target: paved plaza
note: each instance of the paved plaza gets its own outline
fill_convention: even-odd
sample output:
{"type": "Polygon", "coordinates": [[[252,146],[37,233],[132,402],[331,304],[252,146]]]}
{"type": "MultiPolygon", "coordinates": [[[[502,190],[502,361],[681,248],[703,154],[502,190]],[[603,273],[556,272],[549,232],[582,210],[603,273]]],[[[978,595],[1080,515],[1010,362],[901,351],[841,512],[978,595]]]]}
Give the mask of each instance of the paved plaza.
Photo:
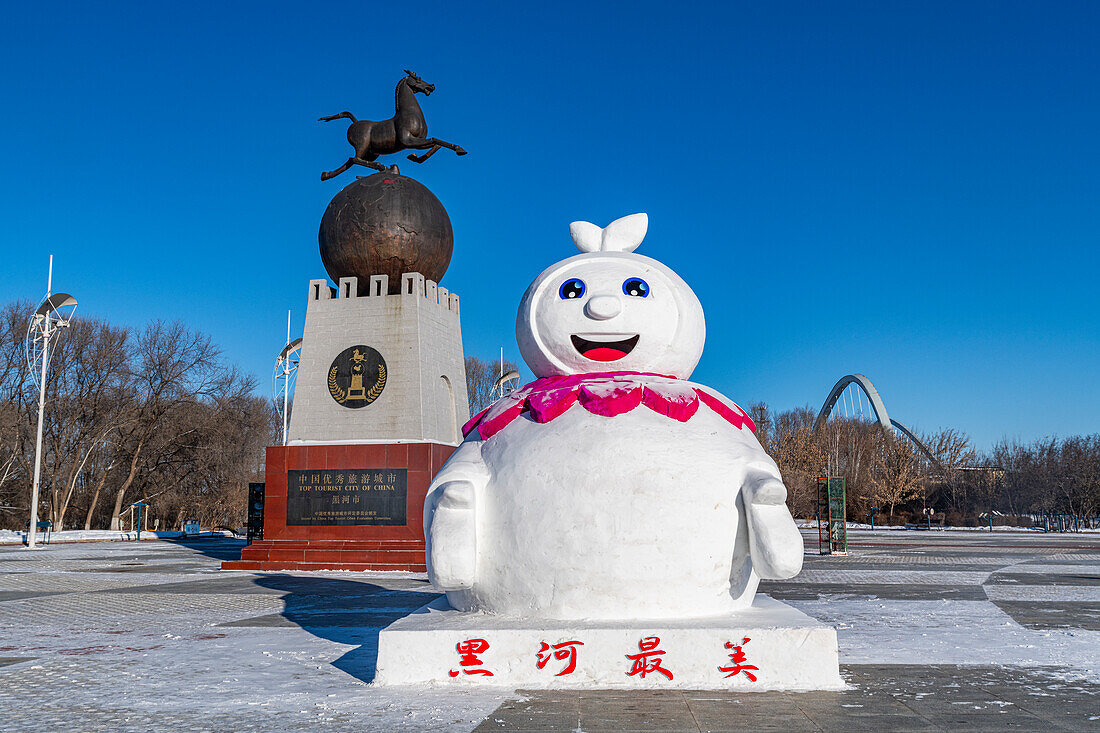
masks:
{"type": "Polygon", "coordinates": [[[371,687],[379,628],[436,597],[421,573],[258,573],[219,571],[219,560],[238,556],[242,542],[224,539],[56,544],[32,552],[20,547],[0,547],[0,730],[100,731],[471,730],[651,731],[1048,729],[1100,731],[1100,535],[952,532],[852,532],[849,557],[817,556],[815,536],[807,533],[806,569],[796,580],[763,583],[760,590],[838,628],[846,691],[826,693],[728,693],[709,691],[484,691],[371,687]]]}

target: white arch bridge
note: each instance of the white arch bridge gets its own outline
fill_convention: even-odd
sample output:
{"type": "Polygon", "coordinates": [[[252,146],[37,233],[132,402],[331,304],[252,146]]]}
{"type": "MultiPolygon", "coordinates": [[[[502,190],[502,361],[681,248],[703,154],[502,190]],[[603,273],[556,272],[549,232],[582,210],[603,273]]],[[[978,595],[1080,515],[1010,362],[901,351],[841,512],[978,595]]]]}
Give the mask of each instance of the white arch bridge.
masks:
{"type": "Polygon", "coordinates": [[[843,416],[856,418],[865,416],[862,397],[866,397],[868,408],[884,431],[893,431],[901,434],[909,440],[938,468],[942,469],[942,465],[923,442],[917,436],[898,420],[890,418],[878,391],[864,374],[848,374],[837,381],[825,401],[814,423],[814,432],[827,421],[840,401],[843,416]]]}

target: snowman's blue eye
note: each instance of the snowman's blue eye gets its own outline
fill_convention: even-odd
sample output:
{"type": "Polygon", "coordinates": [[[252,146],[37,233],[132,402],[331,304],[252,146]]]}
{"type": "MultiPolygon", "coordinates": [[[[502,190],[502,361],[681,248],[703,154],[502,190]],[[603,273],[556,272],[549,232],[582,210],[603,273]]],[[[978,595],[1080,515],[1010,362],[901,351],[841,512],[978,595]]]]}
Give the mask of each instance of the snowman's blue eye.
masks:
{"type": "Polygon", "coordinates": [[[649,292],[649,286],[645,281],[639,278],[630,278],[623,283],[623,291],[625,295],[644,298],[648,296],[649,292]]]}
{"type": "Polygon", "coordinates": [[[560,299],[576,299],[582,297],[586,289],[584,282],[578,278],[573,278],[564,282],[561,286],[559,292],[560,299]]]}

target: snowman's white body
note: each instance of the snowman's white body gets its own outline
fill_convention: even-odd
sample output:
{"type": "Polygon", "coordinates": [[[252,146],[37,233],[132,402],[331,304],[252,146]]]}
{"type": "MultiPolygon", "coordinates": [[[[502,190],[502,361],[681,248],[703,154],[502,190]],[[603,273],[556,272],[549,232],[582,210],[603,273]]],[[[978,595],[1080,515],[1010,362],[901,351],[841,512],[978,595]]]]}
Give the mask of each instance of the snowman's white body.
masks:
{"type": "Polygon", "coordinates": [[[469,440],[459,450],[478,454],[490,478],[476,494],[477,578],[470,589],[446,593],[452,606],[461,610],[489,610],[502,614],[556,618],[653,618],[713,615],[750,603],[758,580],[752,570],[739,493],[748,463],[768,460],[748,428],[739,429],[704,407],[684,424],[642,407],[614,417],[594,416],[576,404],[560,417],[544,425],[521,417],[487,441],[469,440]]]}
{"type": "MultiPolygon", "coordinates": [[[[751,604],[760,577],[790,577],[801,568],[802,541],[783,503],[785,493],[775,463],[766,455],[748,426],[740,427],[704,404],[683,422],[642,405],[609,418],[574,404],[553,419],[538,423],[525,411],[485,440],[475,428],[433,481],[425,505],[429,576],[455,609],[537,618],[574,619],[660,619],[715,615],[751,604]]],[[[669,377],[638,376],[639,383],[672,383],[689,392],[694,385],[686,381],[702,350],[702,311],[690,290],[675,274],[648,258],[616,252],[596,261],[584,254],[561,263],[564,273],[587,273],[583,290],[598,291],[605,300],[583,306],[592,325],[576,314],[578,304],[550,304],[547,312],[538,311],[540,282],[554,288],[563,277],[554,267],[544,272],[527,293],[516,328],[522,351],[537,376],[577,375],[585,364],[561,336],[555,346],[545,332],[581,323],[588,338],[597,338],[600,323],[617,323],[616,338],[626,325],[646,338],[635,342],[653,353],[630,353],[618,363],[603,365],[673,375],[669,377]],[[611,305],[611,286],[635,270],[659,285],[652,287],[657,307],[678,309],[681,326],[666,334],[667,350],[653,351],[660,338],[644,329],[657,318],[643,311],[632,326],[626,313],[597,310],[611,305]],[[662,284],[669,294],[663,306],[658,298],[662,284]]]]}

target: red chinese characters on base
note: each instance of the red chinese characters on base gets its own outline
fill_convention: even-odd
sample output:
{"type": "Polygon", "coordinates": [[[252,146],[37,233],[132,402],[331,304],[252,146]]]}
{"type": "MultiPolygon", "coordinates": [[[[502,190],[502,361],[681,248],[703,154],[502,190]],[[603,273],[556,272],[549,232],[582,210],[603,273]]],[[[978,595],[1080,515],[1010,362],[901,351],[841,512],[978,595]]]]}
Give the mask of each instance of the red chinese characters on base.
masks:
{"type": "Polygon", "coordinates": [[[536,665],[539,670],[543,669],[552,657],[560,661],[568,660],[563,670],[553,676],[561,676],[570,674],[575,671],[577,663],[577,652],[576,647],[583,645],[583,642],[573,640],[551,645],[540,641],[540,648],[537,653],[537,660],[536,665]]]}
{"type": "Polygon", "coordinates": [[[659,636],[646,637],[639,641],[639,649],[641,653],[633,655],[625,655],[634,662],[628,675],[629,676],[639,675],[644,679],[647,674],[657,672],[666,676],[670,680],[674,679],[672,672],[662,666],[661,656],[666,652],[657,648],[660,643],[659,636]]]}
{"type": "MultiPolygon", "coordinates": [[[[658,648],[662,642],[659,636],[643,637],[638,643],[639,653],[624,655],[633,662],[627,676],[638,676],[643,679],[649,674],[658,673],[670,680],[674,679],[673,672],[664,666],[662,658],[667,652],[658,648]]],[[[572,674],[576,671],[578,663],[578,647],[584,646],[584,642],[577,640],[569,640],[552,645],[542,640],[536,654],[536,667],[540,670],[545,669],[552,658],[565,664],[554,676],[563,676],[572,674]]],[[[483,654],[491,647],[487,639],[473,638],[458,643],[455,648],[459,655],[459,669],[451,669],[448,673],[453,679],[461,674],[494,677],[493,672],[486,668],[479,655],[483,654]]],[[[757,681],[758,666],[747,664],[747,657],[743,647],[752,640],[745,636],[738,645],[730,641],[725,643],[725,648],[729,650],[730,666],[718,666],[728,679],[743,673],[752,683],[757,681]]]]}
{"type": "Polygon", "coordinates": [[[726,672],[726,678],[735,676],[742,673],[751,681],[756,682],[757,678],[750,670],[759,671],[759,668],[753,665],[744,664],[747,660],[747,656],[743,650],[742,646],[746,644],[752,639],[745,637],[742,641],[740,645],[734,645],[731,641],[725,644],[725,648],[735,650],[729,655],[733,666],[725,667],[718,667],[719,671],[726,672]]]}
{"type": "Polygon", "coordinates": [[[456,677],[461,673],[468,675],[494,676],[492,672],[483,668],[483,663],[478,656],[489,649],[489,643],[483,639],[477,638],[463,641],[456,644],[456,649],[460,657],[459,666],[464,669],[458,670],[449,670],[450,677],[456,677]]]}

